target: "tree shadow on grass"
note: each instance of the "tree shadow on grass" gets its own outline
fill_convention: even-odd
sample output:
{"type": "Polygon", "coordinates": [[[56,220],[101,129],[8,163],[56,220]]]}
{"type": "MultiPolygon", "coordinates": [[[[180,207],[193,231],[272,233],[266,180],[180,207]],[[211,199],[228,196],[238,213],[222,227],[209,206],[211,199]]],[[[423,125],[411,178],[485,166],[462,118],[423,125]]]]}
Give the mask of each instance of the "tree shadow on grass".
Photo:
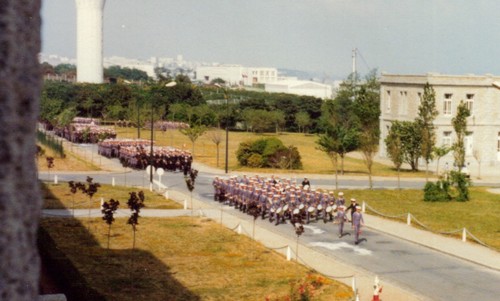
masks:
{"type": "Polygon", "coordinates": [[[42,218],[38,234],[38,246],[45,270],[55,284],[70,301],[91,300],[151,300],[201,300],[201,298],[181,284],[170,271],[170,267],[164,264],[150,252],[138,249],[114,250],[103,248],[95,238],[80,221],[72,217],[60,217],[56,218],[42,218]]]}

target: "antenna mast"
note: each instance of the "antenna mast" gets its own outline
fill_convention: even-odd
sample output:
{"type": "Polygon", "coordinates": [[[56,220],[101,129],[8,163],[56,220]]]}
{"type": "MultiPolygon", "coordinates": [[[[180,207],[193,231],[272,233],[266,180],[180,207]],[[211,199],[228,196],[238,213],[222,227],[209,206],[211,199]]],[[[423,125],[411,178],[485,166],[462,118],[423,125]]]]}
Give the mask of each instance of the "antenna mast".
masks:
{"type": "Polygon", "coordinates": [[[356,62],[357,48],[354,48],[352,51],[352,73],[355,74],[356,72],[356,62]]]}

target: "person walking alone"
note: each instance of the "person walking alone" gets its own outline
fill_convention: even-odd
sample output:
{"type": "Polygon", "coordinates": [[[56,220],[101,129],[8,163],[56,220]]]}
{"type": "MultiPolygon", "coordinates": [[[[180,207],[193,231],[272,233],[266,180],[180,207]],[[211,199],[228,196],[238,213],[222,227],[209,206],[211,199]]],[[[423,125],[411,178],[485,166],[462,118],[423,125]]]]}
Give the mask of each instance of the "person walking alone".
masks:
{"type": "Polygon", "coordinates": [[[361,231],[361,227],[364,226],[364,220],[361,212],[361,208],[360,206],[356,206],[356,211],[353,215],[352,220],[352,226],[354,230],[355,234],[355,243],[356,245],[359,244],[359,236],[361,231]]]}
{"type": "Polygon", "coordinates": [[[336,216],[336,221],[334,222],[338,223],[339,237],[340,238],[344,235],[343,231],[344,227],[344,223],[345,223],[347,219],[345,213],[344,208],[345,210],[345,206],[342,205],[338,207],[338,210],[336,216]]]}

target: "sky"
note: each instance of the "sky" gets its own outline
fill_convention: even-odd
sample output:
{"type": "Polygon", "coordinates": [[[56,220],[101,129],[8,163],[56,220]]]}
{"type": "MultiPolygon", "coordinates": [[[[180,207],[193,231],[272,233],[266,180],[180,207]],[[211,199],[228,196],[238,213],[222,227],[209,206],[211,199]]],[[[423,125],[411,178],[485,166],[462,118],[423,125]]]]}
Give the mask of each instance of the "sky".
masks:
{"type": "MultiPolygon", "coordinates": [[[[148,59],[152,57],[174,57],[181,53],[187,61],[212,62],[257,67],[275,67],[313,72],[335,78],[346,78],[352,70],[352,49],[358,49],[357,69],[362,75],[375,68],[380,72],[395,74],[424,74],[430,72],[446,74],[489,74],[500,75],[500,36],[500,1],[496,0],[105,0],[103,32],[105,57],[120,56],[129,58],[148,59]]],[[[56,54],[76,58],[76,9],[74,0],[42,0],[42,54],[56,54]]]]}

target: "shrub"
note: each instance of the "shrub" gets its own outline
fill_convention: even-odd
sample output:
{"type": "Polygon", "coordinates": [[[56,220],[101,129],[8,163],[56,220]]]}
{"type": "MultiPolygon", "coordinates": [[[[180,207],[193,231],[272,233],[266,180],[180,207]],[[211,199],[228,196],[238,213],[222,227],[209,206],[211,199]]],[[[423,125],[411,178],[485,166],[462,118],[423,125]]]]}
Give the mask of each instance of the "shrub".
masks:
{"type": "Polygon", "coordinates": [[[424,190],[424,201],[429,201],[433,202],[440,201],[448,201],[453,200],[461,202],[469,201],[469,187],[471,184],[470,180],[467,178],[465,174],[455,171],[451,171],[448,178],[439,180],[435,183],[429,182],[425,185],[424,190]]]}
{"type": "Polygon", "coordinates": [[[462,173],[455,171],[451,171],[450,173],[450,177],[451,185],[453,185],[456,191],[456,195],[454,195],[454,200],[462,202],[469,201],[469,189],[468,189],[471,184],[470,180],[467,177],[464,173],[462,173]]]}
{"type": "Polygon", "coordinates": [[[263,159],[261,155],[256,153],[252,154],[251,155],[247,161],[247,166],[252,167],[262,167],[263,165],[263,159]]]}
{"type": "Polygon", "coordinates": [[[282,149],[277,150],[273,155],[268,157],[268,165],[274,168],[289,169],[302,169],[301,157],[300,154],[295,146],[290,146],[290,147],[282,149]]]}
{"type": "Polygon", "coordinates": [[[440,180],[435,183],[431,182],[427,182],[424,188],[424,201],[432,202],[445,201],[449,201],[451,200],[451,196],[449,192],[449,185],[448,181],[444,180],[440,180]]]}
{"type": "Polygon", "coordinates": [[[287,148],[283,145],[282,141],[276,138],[267,138],[269,139],[265,139],[266,143],[262,153],[263,158],[266,166],[270,166],[268,158],[282,150],[287,150],[287,148]]]}
{"type": "Polygon", "coordinates": [[[301,157],[296,147],[292,146],[287,147],[283,145],[282,141],[276,138],[265,138],[252,141],[241,142],[236,154],[239,164],[243,166],[256,167],[268,167],[286,169],[291,169],[289,168],[297,169],[302,168],[301,157]]]}

